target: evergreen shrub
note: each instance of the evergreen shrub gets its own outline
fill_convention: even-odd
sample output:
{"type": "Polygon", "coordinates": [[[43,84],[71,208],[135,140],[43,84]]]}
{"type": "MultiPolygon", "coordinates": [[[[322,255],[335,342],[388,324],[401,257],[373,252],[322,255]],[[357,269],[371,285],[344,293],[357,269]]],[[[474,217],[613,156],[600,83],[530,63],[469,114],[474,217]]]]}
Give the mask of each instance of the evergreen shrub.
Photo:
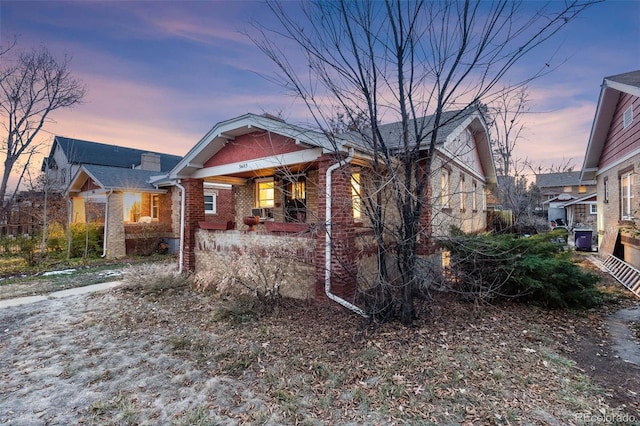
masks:
{"type": "Polygon", "coordinates": [[[599,292],[595,286],[598,281],[598,276],[582,268],[571,260],[571,252],[566,249],[566,230],[561,230],[520,238],[512,235],[466,234],[456,229],[451,233],[451,237],[440,241],[440,245],[450,252],[450,265],[445,272],[454,290],[459,292],[463,297],[475,300],[487,300],[513,298],[519,301],[538,304],[550,308],[591,308],[600,302],[599,292]]]}

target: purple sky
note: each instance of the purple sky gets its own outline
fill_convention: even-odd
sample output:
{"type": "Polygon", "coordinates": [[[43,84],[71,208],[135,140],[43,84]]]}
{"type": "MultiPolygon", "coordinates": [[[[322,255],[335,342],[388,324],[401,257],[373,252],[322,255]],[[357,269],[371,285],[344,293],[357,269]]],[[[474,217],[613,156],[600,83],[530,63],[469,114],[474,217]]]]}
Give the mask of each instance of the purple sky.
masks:
{"type": "MultiPolygon", "coordinates": [[[[47,127],[48,133],[41,134],[42,142],[49,144],[55,135],[183,155],[216,123],[246,113],[280,112],[287,120],[298,123],[306,120],[306,111],[279,88],[258,75],[274,68],[240,30],[249,29],[249,19],[264,19],[270,14],[262,2],[192,1],[82,2],[1,0],[0,5],[0,33],[3,38],[16,35],[21,48],[44,45],[55,55],[69,54],[72,58],[71,69],[87,85],[88,94],[83,104],[73,109],[56,113],[53,117],[56,121],[47,127]]],[[[528,85],[533,112],[527,116],[525,138],[520,142],[517,155],[548,166],[572,159],[577,168],[581,167],[603,77],[640,69],[640,1],[609,1],[595,5],[574,21],[535,56],[530,57],[532,69],[553,55],[556,63],[564,62],[557,71],[528,85]]]]}

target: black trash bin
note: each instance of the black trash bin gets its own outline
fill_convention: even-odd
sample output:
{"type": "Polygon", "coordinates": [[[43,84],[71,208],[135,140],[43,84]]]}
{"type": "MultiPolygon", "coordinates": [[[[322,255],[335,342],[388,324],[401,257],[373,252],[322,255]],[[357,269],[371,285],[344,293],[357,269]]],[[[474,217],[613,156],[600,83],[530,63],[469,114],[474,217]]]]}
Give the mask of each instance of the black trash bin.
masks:
{"type": "Polygon", "coordinates": [[[590,229],[575,229],[574,233],[575,246],[576,250],[592,251],[592,237],[593,231],[590,229]]]}

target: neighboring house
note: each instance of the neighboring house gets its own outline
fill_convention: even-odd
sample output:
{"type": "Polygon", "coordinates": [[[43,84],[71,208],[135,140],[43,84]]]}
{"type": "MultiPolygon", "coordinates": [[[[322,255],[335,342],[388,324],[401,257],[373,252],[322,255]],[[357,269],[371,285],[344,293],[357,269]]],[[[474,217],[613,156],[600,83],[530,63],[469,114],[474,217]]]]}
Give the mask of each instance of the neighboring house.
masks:
{"type": "MultiPolygon", "coordinates": [[[[184,187],[181,238],[181,270],[212,271],[229,262],[231,254],[255,247],[264,247],[265,255],[276,248],[286,248],[292,255],[276,260],[289,275],[283,290],[289,296],[324,300],[328,298],[349,304],[353,299],[357,284],[375,274],[376,245],[361,207],[371,169],[371,152],[355,135],[342,135],[332,144],[323,133],[292,125],[271,116],[248,114],[216,124],[167,175],[152,182],[159,188],[184,187]],[[243,230],[227,231],[224,223],[206,223],[202,206],[207,184],[231,184],[233,189],[234,222],[243,230]],[[249,232],[242,223],[248,216],[259,216],[258,232],[249,232]]],[[[467,231],[484,231],[486,227],[486,191],[496,180],[486,124],[479,113],[445,112],[448,124],[440,129],[431,191],[427,191],[434,209],[426,209],[420,219],[422,229],[433,229],[434,235],[443,235],[452,223],[467,231]]],[[[418,254],[423,257],[434,256],[434,248],[428,234],[419,241],[418,254]]],[[[392,137],[401,130],[397,124],[382,125],[381,131],[392,137]]],[[[393,202],[389,202],[387,216],[398,217],[393,202]]]]}
{"type": "Polygon", "coordinates": [[[581,176],[581,183],[597,185],[597,229],[601,254],[610,254],[614,252],[631,265],[640,268],[640,242],[637,237],[638,215],[640,208],[640,70],[604,78],[588,144],[581,176]]]}
{"type": "Polygon", "coordinates": [[[55,192],[65,192],[82,165],[92,165],[107,166],[128,169],[135,169],[154,170],[160,172],[166,172],[176,165],[181,158],[178,156],[94,142],[59,136],[55,136],[49,154],[43,161],[41,169],[46,175],[48,186],[55,192]]]}
{"type": "Polygon", "coordinates": [[[566,214],[566,225],[572,228],[585,229],[590,229],[594,231],[594,236],[596,235],[597,225],[597,194],[594,192],[564,203],[564,207],[566,214]]]}
{"type": "MultiPolygon", "coordinates": [[[[115,258],[135,253],[148,252],[161,240],[167,242],[171,250],[176,251],[179,234],[180,200],[178,191],[173,188],[159,188],[149,183],[154,178],[165,174],[182,158],[178,156],[56,136],[49,155],[43,162],[43,169],[53,190],[66,193],[70,201],[69,219],[71,223],[104,223],[104,257],[115,258]]],[[[220,191],[229,193],[226,198],[232,197],[227,187],[208,188],[207,203],[202,206],[210,217],[216,217],[218,213],[216,197],[220,191]]]]}
{"type": "Polygon", "coordinates": [[[540,190],[542,201],[543,212],[547,217],[550,222],[556,222],[559,218],[568,226],[572,227],[579,223],[583,223],[590,218],[582,214],[582,210],[589,204],[584,204],[580,201],[580,208],[575,205],[576,200],[583,200],[586,196],[595,192],[595,184],[589,184],[581,183],[580,179],[581,171],[569,171],[567,172],[561,172],[540,174],[536,175],[536,185],[540,190]],[[569,209],[566,207],[573,206],[569,209]],[[578,217],[575,213],[579,213],[578,217]]]}

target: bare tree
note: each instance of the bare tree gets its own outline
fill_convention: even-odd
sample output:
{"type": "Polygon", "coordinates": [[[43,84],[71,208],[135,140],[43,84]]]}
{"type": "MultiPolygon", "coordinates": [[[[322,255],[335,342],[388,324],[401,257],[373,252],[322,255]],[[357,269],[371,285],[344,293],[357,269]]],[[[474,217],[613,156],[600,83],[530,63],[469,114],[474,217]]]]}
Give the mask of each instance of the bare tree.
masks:
{"type": "MultiPolygon", "coordinates": [[[[512,67],[565,26],[593,2],[587,1],[549,2],[534,11],[532,6],[505,0],[493,2],[450,1],[444,2],[409,2],[388,0],[381,2],[318,1],[302,3],[302,14],[296,14],[286,10],[292,4],[268,3],[280,24],[273,31],[259,26],[261,34],[252,38],[280,71],[274,79],[303,100],[317,124],[330,139],[335,136],[331,131],[332,105],[340,106],[348,122],[359,122],[359,116],[368,118],[367,127],[353,130],[371,151],[371,173],[362,210],[370,220],[378,248],[378,289],[382,307],[376,315],[390,307],[406,325],[415,317],[414,296],[423,279],[418,272],[418,247],[431,237],[431,226],[422,227],[420,219],[424,211],[433,207],[430,191],[437,161],[435,147],[442,127],[474,109],[482,102],[490,103],[512,67]],[[380,131],[382,121],[397,121],[400,131],[392,137],[380,131]],[[392,279],[387,269],[387,256],[393,256],[399,275],[399,279],[392,279]],[[292,55],[292,46],[298,46],[307,63],[299,67],[292,55]],[[388,203],[394,204],[400,216],[399,223],[385,215],[388,203]]],[[[512,91],[549,71],[547,64],[532,64],[530,77],[511,85],[512,91]]]]}
{"type": "Polygon", "coordinates": [[[3,55],[0,84],[0,108],[4,133],[2,143],[2,151],[4,155],[4,167],[0,184],[0,197],[3,214],[7,211],[30,163],[32,156],[37,152],[39,147],[37,142],[39,133],[50,119],[49,115],[59,109],[71,107],[81,102],[85,94],[85,88],[81,82],[73,77],[69,68],[70,59],[66,56],[61,60],[56,59],[45,47],[26,52],[19,52],[15,60],[8,60],[8,54],[3,55]],[[12,173],[17,173],[19,177],[13,191],[8,187],[12,173]],[[8,193],[14,194],[7,198],[8,193]]]}
{"type": "Polygon", "coordinates": [[[499,178],[499,185],[496,189],[496,194],[504,208],[513,211],[513,224],[518,225],[523,224],[537,203],[536,194],[528,183],[526,173],[529,161],[516,156],[517,147],[523,143],[523,133],[526,128],[524,118],[530,110],[530,104],[528,96],[528,88],[524,86],[514,91],[504,90],[487,110],[491,131],[491,142],[499,178]]]}

